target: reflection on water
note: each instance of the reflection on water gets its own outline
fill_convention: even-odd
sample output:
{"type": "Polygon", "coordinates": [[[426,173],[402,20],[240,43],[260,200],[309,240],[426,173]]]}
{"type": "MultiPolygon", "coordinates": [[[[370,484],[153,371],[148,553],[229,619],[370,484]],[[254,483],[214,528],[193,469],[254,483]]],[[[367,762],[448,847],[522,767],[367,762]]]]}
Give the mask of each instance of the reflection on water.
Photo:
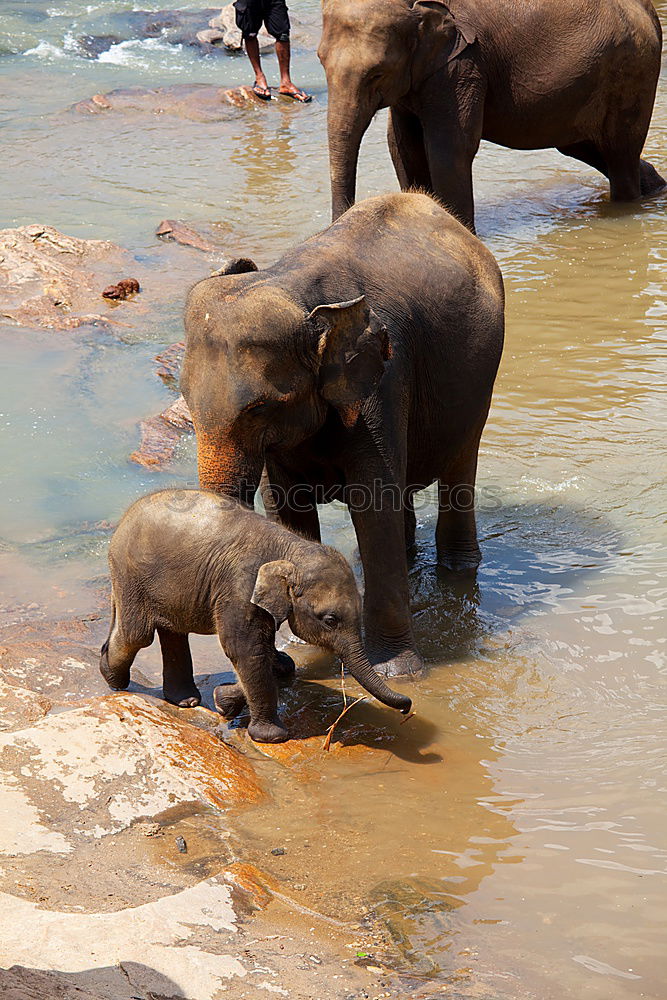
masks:
{"type": "MultiPolygon", "coordinates": [[[[355,753],[322,755],[308,781],[258,756],[276,792],[273,802],[238,818],[245,849],[327,914],[364,922],[395,953],[406,995],[430,983],[464,996],[664,1000],[666,875],[665,551],[662,509],[667,233],[664,197],[636,206],[610,206],[604,179],[552,151],[517,153],[485,145],[475,166],[479,231],[501,263],[507,286],[508,339],[480,459],[480,523],[484,561],[475,584],[455,583],[437,574],[433,543],[435,511],[426,494],[418,510],[418,547],[411,575],[416,630],[429,664],[423,679],[398,685],[412,692],[419,714],[406,727],[381,707],[361,704],[339,729],[355,753]],[[278,841],[288,848],[284,859],[268,854],[278,841]]],[[[312,46],[296,50],[294,77],[317,97],[312,105],[233,110],[216,124],[140,115],[83,117],[66,111],[77,100],[117,87],[197,82],[236,86],[250,79],[244,58],[208,57],[163,39],[129,41],[127,4],[71,0],[33,1],[5,4],[0,32],[4,156],[0,157],[1,226],[46,222],[75,235],[113,239],[154,266],[164,306],[118,338],[92,330],[69,335],[1,327],[3,480],[0,496],[0,622],[85,611],[97,598],[110,526],[130,500],[155,485],[195,482],[193,443],[184,443],[170,472],[151,474],[126,462],[137,441],[136,423],[174,398],[153,374],[156,349],[182,337],[180,313],[186,287],[216,264],[204,256],[175,247],[165,259],[152,233],[165,216],[214,225],[226,240],[220,254],[249,254],[262,265],[325,224],[329,215],[324,82],[312,46]],[[115,33],[123,38],[98,59],[84,58],[71,39],[115,33]]],[[[314,659],[286,701],[305,732],[338,713],[341,704],[329,661],[314,659]]],[[[362,149],[359,196],[395,188],[379,114],[362,149]]],[[[354,560],[355,544],[346,514],[334,504],[322,513],[326,536],[354,560]]],[[[649,158],[667,167],[667,108],[663,83],[648,145],[649,158]]],[[[193,643],[199,673],[219,674],[221,657],[212,639],[193,643]]],[[[156,651],[142,653],[147,689],[155,684],[156,651]]],[[[309,0],[297,12],[309,26],[317,20],[316,4],[309,0]]],[[[275,82],[275,59],[267,57],[266,70],[275,82]]]]}

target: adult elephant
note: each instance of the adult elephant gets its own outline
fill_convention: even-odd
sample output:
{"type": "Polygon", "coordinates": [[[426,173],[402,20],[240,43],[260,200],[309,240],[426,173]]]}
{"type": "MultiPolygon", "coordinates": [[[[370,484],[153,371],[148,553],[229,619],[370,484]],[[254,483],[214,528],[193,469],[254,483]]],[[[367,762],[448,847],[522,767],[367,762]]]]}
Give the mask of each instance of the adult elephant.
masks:
{"type": "Polygon", "coordinates": [[[474,489],[479,441],[486,420],[503,341],[504,296],[501,276],[492,254],[432,198],[406,192],[363,201],[326,229],[260,272],[247,260],[231,268],[247,272],[211,277],[200,282],[190,291],[186,311],[186,346],[181,383],[197,432],[200,485],[251,502],[265,467],[269,488],[264,491],[269,508],[286,526],[319,540],[318,503],[339,499],[348,504],[359,543],[365,579],[364,620],[367,652],[380,673],[413,673],[421,667],[410,621],[406,548],[414,540],[413,492],[440,481],[436,542],[439,562],[452,571],[474,571],[480,560],[475,524],[474,489]]]}
{"type": "Polygon", "coordinates": [[[324,0],[323,34],[319,49],[329,88],[328,127],[333,219],[354,203],[360,141],[378,109],[390,107],[388,143],[401,188],[418,187],[435,194],[469,227],[474,228],[472,166],[481,138],[515,149],[555,148],[596,168],[609,179],[612,200],[629,201],[658,192],[666,183],[641,154],[651,118],[661,58],[661,25],[650,0],[451,0],[447,4],[437,0],[373,0],[324,0]]]}

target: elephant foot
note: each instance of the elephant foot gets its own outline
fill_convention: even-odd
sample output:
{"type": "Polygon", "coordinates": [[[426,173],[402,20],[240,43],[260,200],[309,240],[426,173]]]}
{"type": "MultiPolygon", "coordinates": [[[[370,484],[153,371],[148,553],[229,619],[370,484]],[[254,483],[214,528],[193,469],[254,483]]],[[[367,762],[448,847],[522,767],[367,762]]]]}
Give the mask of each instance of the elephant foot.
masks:
{"type": "Polygon", "coordinates": [[[233,719],[243,712],[247,704],[245,695],[239,682],[219,685],[213,690],[213,699],[216,710],[226,719],[233,719]]]}
{"type": "Polygon", "coordinates": [[[130,669],[114,669],[109,665],[108,656],[108,640],[101,648],[99,669],[102,676],[110,688],[118,691],[125,690],[129,687],[130,681],[130,669]]]}
{"type": "Polygon", "coordinates": [[[272,671],[277,680],[284,683],[290,681],[294,678],[296,671],[296,666],[292,658],[287,654],[282,651],[276,651],[274,661],[272,665],[272,671]]]}
{"type": "Polygon", "coordinates": [[[182,708],[191,708],[199,706],[201,702],[201,696],[199,691],[196,686],[179,689],[163,688],[163,695],[165,700],[170,703],[182,708]]]}
{"type": "Polygon", "coordinates": [[[251,721],[248,727],[248,734],[254,742],[261,743],[279,743],[287,741],[290,738],[287,729],[283,727],[279,720],[270,722],[251,721]]]}
{"type": "Polygon", "coordinates": [[[424,665],[422,657],[411,645],[411,640],[402,643],[398,643],[389,639],[375,638],[367,635],[365,644],[370,661],[377,673],[386,677],[404,676],[409,675],[414,676],[420,674],[424,665]]]}
{"type": "Polygon", "coordinates": [[[439,570],[461,577],[474,577],[482,558],[480,548],[476,545],[471,547],[449,549],[438,552],[437,561],[439,570]]]}
{"type": "Polygon", "coordinates": [[[648,161],[640,160],[640,178],[641,196],[642,198],[655,196],[667,188],[667,183],[656,170],[648,161]]]}

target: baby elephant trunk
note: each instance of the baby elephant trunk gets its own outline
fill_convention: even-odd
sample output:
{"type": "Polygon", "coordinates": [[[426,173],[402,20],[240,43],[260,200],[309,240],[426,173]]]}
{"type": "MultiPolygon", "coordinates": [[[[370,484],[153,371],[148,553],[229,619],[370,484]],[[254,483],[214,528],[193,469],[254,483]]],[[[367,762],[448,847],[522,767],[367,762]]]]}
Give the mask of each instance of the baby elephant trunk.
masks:
{"type": "Polygon", "coordinates": [[[408,714],[413,706],[410,698],[391,690],[371,665],[361,645],[351,645],[342,656],[343,662],[353,677],[374,697],[387,706],[400,710],[404,714],[408,714]]]}

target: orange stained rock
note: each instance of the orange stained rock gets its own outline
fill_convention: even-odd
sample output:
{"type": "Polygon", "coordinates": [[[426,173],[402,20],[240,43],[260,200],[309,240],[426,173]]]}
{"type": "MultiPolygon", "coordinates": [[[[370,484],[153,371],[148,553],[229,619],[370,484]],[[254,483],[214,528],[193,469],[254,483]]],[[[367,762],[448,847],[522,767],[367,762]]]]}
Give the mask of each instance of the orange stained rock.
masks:
{"type": "Polygon", "coordinates": [[[226,877],[232,882],[250,894],[258,908],[262,909],[266,907],[273,897],[273,892],[280,889],[280,885],[277,880],[263,872],[253,864],[238,862],[230,866],[226,871],[226,877]]]}
{"type": "Polygon", "coordinates": [[[236,751],[211,733],[187,722],[176,719],[148,701],[134,695],[116,694],[104,698],[92,711],[101,719],[114,713],[124,724],[133,728],[135,734],[151,746],[154,753],[168,766],[179,768],[196,780],[210,804],[221,809],[236,805],[259,802],[264,793],[252,765],[236,751]]]}

